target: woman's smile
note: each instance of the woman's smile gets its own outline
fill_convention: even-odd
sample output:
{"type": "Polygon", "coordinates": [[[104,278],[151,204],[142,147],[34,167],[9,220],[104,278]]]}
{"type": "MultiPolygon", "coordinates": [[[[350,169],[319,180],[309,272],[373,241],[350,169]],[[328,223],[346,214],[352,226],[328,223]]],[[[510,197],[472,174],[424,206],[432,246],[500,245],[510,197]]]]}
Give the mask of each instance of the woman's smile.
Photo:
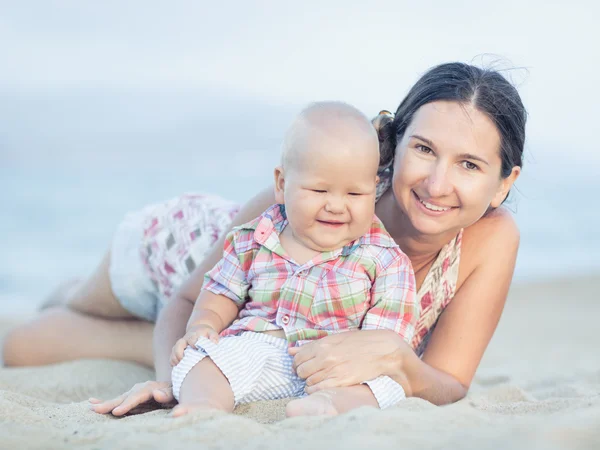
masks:
{"type": "Polygon", "coordinates": [[[430,202],[422,200],[414,190],[410,192],[412,193],[419,210],[429,215],[434,216],[439,216],[447,214],[459,207],[453,206],[448,206],[430,202]]]}

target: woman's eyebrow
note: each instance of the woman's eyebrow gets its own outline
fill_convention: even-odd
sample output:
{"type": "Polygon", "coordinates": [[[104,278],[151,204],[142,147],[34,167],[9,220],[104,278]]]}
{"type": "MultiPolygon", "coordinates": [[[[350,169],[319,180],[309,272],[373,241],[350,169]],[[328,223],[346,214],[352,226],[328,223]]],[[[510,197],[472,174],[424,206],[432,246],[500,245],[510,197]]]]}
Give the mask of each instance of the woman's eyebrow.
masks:
{"type": "Polygon", "coordinates": [[[414,134],[409,137],[411,138],[416,138],[428,144],[428,145],[433,147],[434,145],[434,143],[430,140],[422,136],[415,134],[414,134]]]}
{"type": "Polygon", "coordinates": [[[468,153],[465,153],[458,155],[459,158],[475,160],[485,164],[489,166],[489,163],[484,159],[478,156],[468,153]]]}
{"type": "MultiPolygon", "coordinates": [[[[463,153],[457,156],[460,158],[466,159],[470,159],[478,161],[489,166],[489,162],[482,158],[476,155],[469,153],[463,153]]],[[[435,144],[429,139],[417,134],[414,134],[409,137],[418,139],[424,142],[428,145],[435,148],[435,144]]]]}

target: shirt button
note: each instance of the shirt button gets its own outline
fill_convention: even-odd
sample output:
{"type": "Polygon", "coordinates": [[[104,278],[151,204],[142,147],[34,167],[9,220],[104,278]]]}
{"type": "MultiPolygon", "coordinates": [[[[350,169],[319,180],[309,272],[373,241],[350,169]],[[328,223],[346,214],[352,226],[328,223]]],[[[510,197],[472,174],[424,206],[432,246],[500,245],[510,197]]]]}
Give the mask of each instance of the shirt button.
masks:
{"type": "Polygon", "coordinates": [[[290,320],[290,317],[288,315],[284,315],[281,320],[283,321],[281,322],[285,325],[289,324],[290,320]]]}

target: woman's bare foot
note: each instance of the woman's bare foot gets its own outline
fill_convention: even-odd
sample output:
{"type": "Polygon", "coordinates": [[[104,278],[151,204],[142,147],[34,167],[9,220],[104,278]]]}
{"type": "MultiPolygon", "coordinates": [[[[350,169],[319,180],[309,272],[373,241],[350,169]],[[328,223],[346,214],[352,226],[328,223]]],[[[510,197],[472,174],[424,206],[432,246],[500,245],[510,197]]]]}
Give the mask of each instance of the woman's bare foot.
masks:
{"type": "Polygon", "coordinates": [[[319,415],[334,416],[339,414],[333,403],[333,394],[323,391],[319,391],[309,396],[293,400],[286,405],[286,417],[305,416],[321,416],[319,415]]]}
{"type": "Polygon", "coordinates": [[[83,280],[79,278],[74,278],[66,281],[62,283],[53,291],[46,298],[40,305],[38,308],[40,311],[56,306],[62,306],[67,305],[67,301],[73,294],[82,284],[83,280]]]}

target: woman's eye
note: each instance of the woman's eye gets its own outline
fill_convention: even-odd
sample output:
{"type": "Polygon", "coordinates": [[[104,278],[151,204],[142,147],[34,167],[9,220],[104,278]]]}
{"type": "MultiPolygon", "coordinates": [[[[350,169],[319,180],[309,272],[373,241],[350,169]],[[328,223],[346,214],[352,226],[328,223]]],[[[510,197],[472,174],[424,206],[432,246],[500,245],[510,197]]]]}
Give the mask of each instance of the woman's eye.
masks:
{"type": "Polygon", "coordinates": [[[462,164],[463,167],[468,170],[478,170],[479,168],[477,165],[469,161],[463,161],[462,164]]]}
{"type": "Polygon", "coordinates": [[[427,154],[432,153],[432,152],[431,148],[428,147],[420,144],[415,147],[419,150],[419,152],[427,154]]]}

